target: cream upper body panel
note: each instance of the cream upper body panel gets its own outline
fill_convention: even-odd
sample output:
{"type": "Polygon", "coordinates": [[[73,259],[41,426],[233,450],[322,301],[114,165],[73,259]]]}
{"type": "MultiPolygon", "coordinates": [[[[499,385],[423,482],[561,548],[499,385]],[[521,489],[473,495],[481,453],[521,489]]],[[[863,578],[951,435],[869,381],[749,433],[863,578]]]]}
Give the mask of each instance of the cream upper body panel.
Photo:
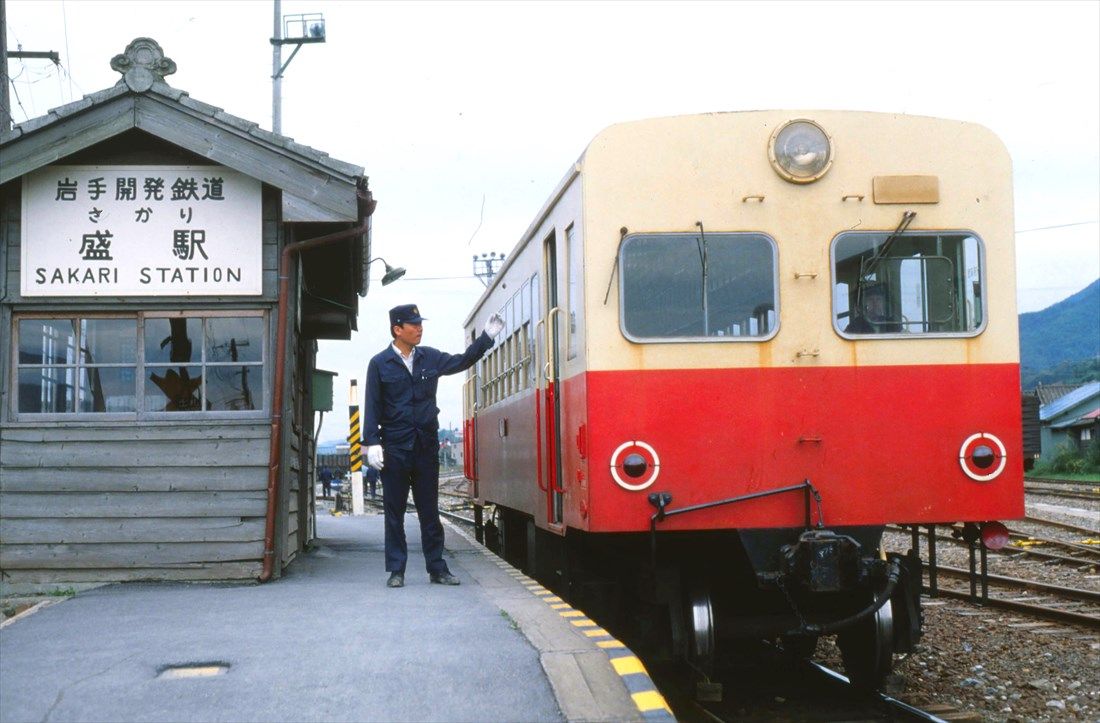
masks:
{"type": "MultiPolygon", "coordinates": [[[[585,263],[586,360],[588,370],[1001,363],[1018,363],[1018,347],[1011,161],[1001,141],[985,127],[963,122],[893,114],[834,111],[755,111],[660,118],[611,126],[596,137],[581,158],[585,263]],[[710,233],[753,232],[769,235],[777,244],[778,332],[769,339],[715,342],[636,343],[626,339],[620,328],[620,288],[615,258],[624,226],[628,233],[698,233],[698,222],[710,233]],[[975,336],[847,339],[836,332],[832,322],[831,244],[836,235],[851,230],[891,232],[907,210],[917,213],[908,231],[943,230],[974,232],[984,243],[985,329],[975,336]],[[768,154],[771,135],[786,122],[800,118],[814,120],[832,137],[833,161],[826,175],[813,183],[797,184],[784,180],[772,167],[768,154]],[[938,180],[938,202],[876,203],[876,177],[930,176],[938,180]]],[[[926,188],[911,192],[916,200],[926,188]]]]}

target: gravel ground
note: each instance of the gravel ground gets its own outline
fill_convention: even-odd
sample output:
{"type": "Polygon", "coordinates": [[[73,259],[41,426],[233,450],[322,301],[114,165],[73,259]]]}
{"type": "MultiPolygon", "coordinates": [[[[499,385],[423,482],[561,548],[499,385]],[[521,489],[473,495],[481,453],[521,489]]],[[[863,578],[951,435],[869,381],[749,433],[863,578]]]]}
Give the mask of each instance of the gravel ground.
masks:
{"type": "MultiPolygon", "coordinates": [[[[1085,628],[1043,621],[1008,612],[977,607],[961,601],[925,599],[925,635],[917,651],[896,663],[893,695],[917,707],[951,706],[972,721],[1100,721],[1100,633],[1085,628]]],[[[1046,563],[1021,557],[989,554],[990,573],[1085,589],[1100,590],[1100,564],[1083,561],[1080,566],[1046,563]]],[[[1084,503],[1089,510],[1059,509],[1046,498],[1028,498],[1028,514],[1090,527],[1100,516],[1092,514],[1092,503],[1084,503]]],[[[1090,538],[1075,532],[1020,522],[1009,522],[1010,529],[1078,543],[1090,538]]],[[[969,566],[966,548],[942,541],[936,546],[940,564],[963,568],[969,566]]],[[[841,669],[839,653],[831,639],[820,644],[817,657],[825,664],[841,669]]],[[[903,551],[910,547],[908,534],[887,533],[884,543],[888,550],[903,551]]],[[[962,587],[963,581],[943,578],[944,583],[962,587]]],[[[922,538],[922,558],[927,555],[922,538]]]]}
{"type": "MultiPolygon", "coordinates": [[[[925,599],[925,635],[916,652],[896,662],[892,695],[916,707],[949,706],[968,714],[967,720],[996,721],[1100,721],[1100,635],[1091,631],[1054,623],[1042,623],[1009,613],[978,608],[961,602],[925,599]]],[[[824,664],[842,671],[839,654],[831,639],[820,643],[816,657],[824,664]]]]}

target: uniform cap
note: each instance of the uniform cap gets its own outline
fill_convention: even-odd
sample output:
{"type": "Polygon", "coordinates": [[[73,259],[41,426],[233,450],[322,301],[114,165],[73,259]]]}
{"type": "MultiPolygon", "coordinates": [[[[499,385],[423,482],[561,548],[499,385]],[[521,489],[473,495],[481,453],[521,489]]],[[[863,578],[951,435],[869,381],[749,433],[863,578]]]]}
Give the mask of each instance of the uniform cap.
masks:
{"type": "Polygon", "coordinates": [[[391,326],[407,323],[420,323],[425,320],[421,316],[417,305],[413,304],[400,305],[393,308],[389,311],[390,323],[391,326]]]}

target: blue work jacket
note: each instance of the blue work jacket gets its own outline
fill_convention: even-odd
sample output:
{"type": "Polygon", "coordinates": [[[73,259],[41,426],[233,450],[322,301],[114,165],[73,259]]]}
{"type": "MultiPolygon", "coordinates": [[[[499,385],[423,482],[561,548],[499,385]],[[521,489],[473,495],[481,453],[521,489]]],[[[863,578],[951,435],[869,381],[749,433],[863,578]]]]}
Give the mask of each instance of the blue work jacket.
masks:
{"type": "Polygon", "coordinates": [[[398,354],[391,345],[373,357],[368,364],[363,426],[364,443],[368,446],[380,444],[391,449],[411,450],[418,436],[424,444],[438,445],[438,408],[435,403],[439,376],[456,374],[469,368],[493,346],[493,340],[483,332],[461,355],[452,355],[430,347],[418,346],[415,350],[413,370],[411,374],[398,354]]]}

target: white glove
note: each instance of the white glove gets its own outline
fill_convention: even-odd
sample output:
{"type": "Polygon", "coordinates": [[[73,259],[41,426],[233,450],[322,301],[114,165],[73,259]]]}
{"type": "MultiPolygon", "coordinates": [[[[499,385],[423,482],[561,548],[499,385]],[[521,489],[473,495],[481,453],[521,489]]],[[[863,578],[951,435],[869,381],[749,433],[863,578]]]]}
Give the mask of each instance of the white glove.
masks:
{"type": "Polygon", "coordinates": [[[383,449],[381,445],[372,445],[367,447],[367,457],[368,465],[376,470],[381,471],[383,467],[383,449]]]}
{"type": "Polygon", "coordinates": [[[486,322],[484,328],[485,333],[492,337],[496,337],[505,327],[504,321],[499,314],[493,313],[486,322]]]}

